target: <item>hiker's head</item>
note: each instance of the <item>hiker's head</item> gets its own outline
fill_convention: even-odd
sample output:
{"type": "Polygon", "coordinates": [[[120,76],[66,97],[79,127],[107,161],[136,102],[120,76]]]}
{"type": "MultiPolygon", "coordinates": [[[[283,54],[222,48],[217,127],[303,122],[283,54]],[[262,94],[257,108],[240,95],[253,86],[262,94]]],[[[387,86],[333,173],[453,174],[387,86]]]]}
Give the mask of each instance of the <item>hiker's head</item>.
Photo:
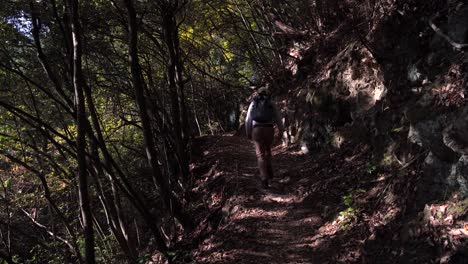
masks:
{"type": "Polygon", "coordinates": [[[260,87],[257,91],[258,94],[261,95],[266,96],[270,96],[270,92],[268,87],[266,86],[262,86],[264,87],[260,87]]]}

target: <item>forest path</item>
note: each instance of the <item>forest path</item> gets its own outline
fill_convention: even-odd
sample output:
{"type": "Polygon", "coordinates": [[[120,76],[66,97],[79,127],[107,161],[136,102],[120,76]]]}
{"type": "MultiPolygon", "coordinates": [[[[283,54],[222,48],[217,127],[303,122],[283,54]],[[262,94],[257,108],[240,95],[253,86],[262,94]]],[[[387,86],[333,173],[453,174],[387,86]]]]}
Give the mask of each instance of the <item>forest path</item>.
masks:
{"type": "MultiPolygon", "coordinates": [[[[223,204],[221,213],[217,220],[219,224],[217,231],[203,241],[193,253],[195,263],[326,263],[332,260],[331,255],[335,264],[342,250],[338,246],[343,244],[343,237],[333,239],[340,230],[333,222],[342,201],[343,190],[347,187],[335,185],[334,175],[326,175],[321,168],[326,168],[329,159],[325,157],[312,157],[277,146],[273,150],[273,164],[275,175],[269,190],[262,190],[259,180],[253,144],[245,138],[230,136],[208,137],[202,140],[204,160],[217,161],[208,174],[200,181],[208,183],[204,200],[208,205],[218,203],[223,204]]],[[[344,261],[349,257],[353,258],[352,248],[348,247],[344,261]]]]}

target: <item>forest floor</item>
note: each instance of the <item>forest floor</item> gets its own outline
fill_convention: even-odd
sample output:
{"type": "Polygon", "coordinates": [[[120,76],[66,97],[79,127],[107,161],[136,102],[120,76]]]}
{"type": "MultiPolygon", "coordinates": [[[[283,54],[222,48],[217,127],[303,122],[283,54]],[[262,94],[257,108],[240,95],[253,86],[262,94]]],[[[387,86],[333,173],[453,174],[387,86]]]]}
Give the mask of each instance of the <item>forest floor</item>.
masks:
{"type": "MultiPolygon", "coordinates": [[[[412,191],[412,185],[406,181],[403,187],[398,179],[402,176],[415,175],[415,170],[410,168],[397,175],[380,172],[371,164],[369,147],[365,145],[349,146],[336,151],[310,155],[304,155],[294,147],[285,148],[280,145],[274,147],[274,163],[275,176],[269,189],[265,190],[261,186],[257,170],[253,144],[245,138],[233,136],[210,136],[197,139],[198,157],[191,168],[196,178],[195,200],[199,201],[198,209],[201,223],[190,242],[192,248],[185,253],[188,259],[179,258],[180,263],[371,263],[433,263],[435,246],[424,232],[400,231],[411,229],[403,226],[404,205],[412,191]]],[[[420,218],[414,216],[411,223],[420,218]]]]}

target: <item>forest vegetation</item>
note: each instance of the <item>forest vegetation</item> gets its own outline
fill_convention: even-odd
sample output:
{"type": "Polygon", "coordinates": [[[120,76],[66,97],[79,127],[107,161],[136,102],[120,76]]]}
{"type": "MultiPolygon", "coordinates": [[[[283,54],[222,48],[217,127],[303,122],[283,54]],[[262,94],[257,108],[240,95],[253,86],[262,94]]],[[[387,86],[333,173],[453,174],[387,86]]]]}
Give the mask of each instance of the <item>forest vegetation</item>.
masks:
{"type": "Polygon", "coordinates": [[[0,0],[0,264],[31,263],[468,263],[468,199],[468,109],[466,104],[468,29],[468,4],[460,0],[363,0],[304,0],[286,1],[262,0],[0,0]],[[291,145],[275,147],[277,178],[270,194],[261,193],[256,175],[252,148],[244,133],[245,112],[257,87],[268,86],[288,122],[291,145]],[[262,213],[257,219],[246,217],[251,207],[262,213]]]}

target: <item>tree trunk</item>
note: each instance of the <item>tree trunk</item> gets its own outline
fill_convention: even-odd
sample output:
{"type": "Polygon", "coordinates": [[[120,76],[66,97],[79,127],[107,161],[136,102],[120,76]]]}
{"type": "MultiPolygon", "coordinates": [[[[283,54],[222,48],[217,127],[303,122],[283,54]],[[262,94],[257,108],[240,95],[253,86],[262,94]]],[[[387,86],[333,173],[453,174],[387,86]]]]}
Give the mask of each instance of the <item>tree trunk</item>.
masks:
{"type": "Polygon", "coordinates": [[[189,162],[187,152],[187,146],[190,135],[190,130],[188,120],[188,112],[186,107],[184,91],[183,68],[183,64],[180,56],[180,52],[178,30],[175,15],[176,5],[169,1],[161,5],[162,9],[163,19],[162,23],[164,34],[164,39],[168,49],[169,57],[167,72],[172,106],[174,130],[177,151],[177,155],[179,160],[179,164],[184,181],[186,181],[189,174],[189,162]]]}
{"type": "MultiPolygon", "coordinates": [[[[135,90],[135,96],[138,107],[142,125],[146,149],[147,158],[152,171],[152,174],[159,186],[160,192],[165,204],[174,214],[185,229],[189,230],[193,228],[193,223],[190,217],[184,210],[179,200],[172,194],[168,179],[162,175],[157,159],[156,145],[153,138],[150,120],[144,96],[144,88],[138,56],[137,40],[137,30],[136,13],[131,0],[123,0],[128,12],[128,24],[129,44],[129,61],[131,69],[132,79],[132,83],[135,90]]],[[[163,246],[161,242],[159,246],[163,246]]]]}
{"type": "Polygon", "coordinates": [[[78,167],[79,189],[79,201],[82,214],[82,221],[84,230],[85,248],[85,259],[87,264],[95,263],[94,236],[92,222],[92,215],[89,196],[86,159],[86,127],[87,121],[85,107],[85,100],[83,90],[84,76],[83,78],[81,55],[82,57],[81,42],[81,37],[78,8],[78,0],[70,0],[71,16],[71,22],[73,41],[73,86],[74,86],[77,121],[77,136],[76,140],[78,167]]]}
{"type": "Polygon", "coordinates": [[[94,177],[98,192],[99,197],[106,215],[108,224],[113,234],[130,263],[132,263],[136,261],[138,257],[136,246],[129,238],[129,228],[124,222],[123,216],[121,213],[121,208],[116,187],[111,176],[109,180],[111,183],[112,195],[105,189],[101,183],[101,181],[104,177],[105,173],[99,161],[99,155],[97,141],[91,141],[92,155],[97,158],[97,162],[94,162],[95,172],[90,169],[90,174],[94,177]]]}

